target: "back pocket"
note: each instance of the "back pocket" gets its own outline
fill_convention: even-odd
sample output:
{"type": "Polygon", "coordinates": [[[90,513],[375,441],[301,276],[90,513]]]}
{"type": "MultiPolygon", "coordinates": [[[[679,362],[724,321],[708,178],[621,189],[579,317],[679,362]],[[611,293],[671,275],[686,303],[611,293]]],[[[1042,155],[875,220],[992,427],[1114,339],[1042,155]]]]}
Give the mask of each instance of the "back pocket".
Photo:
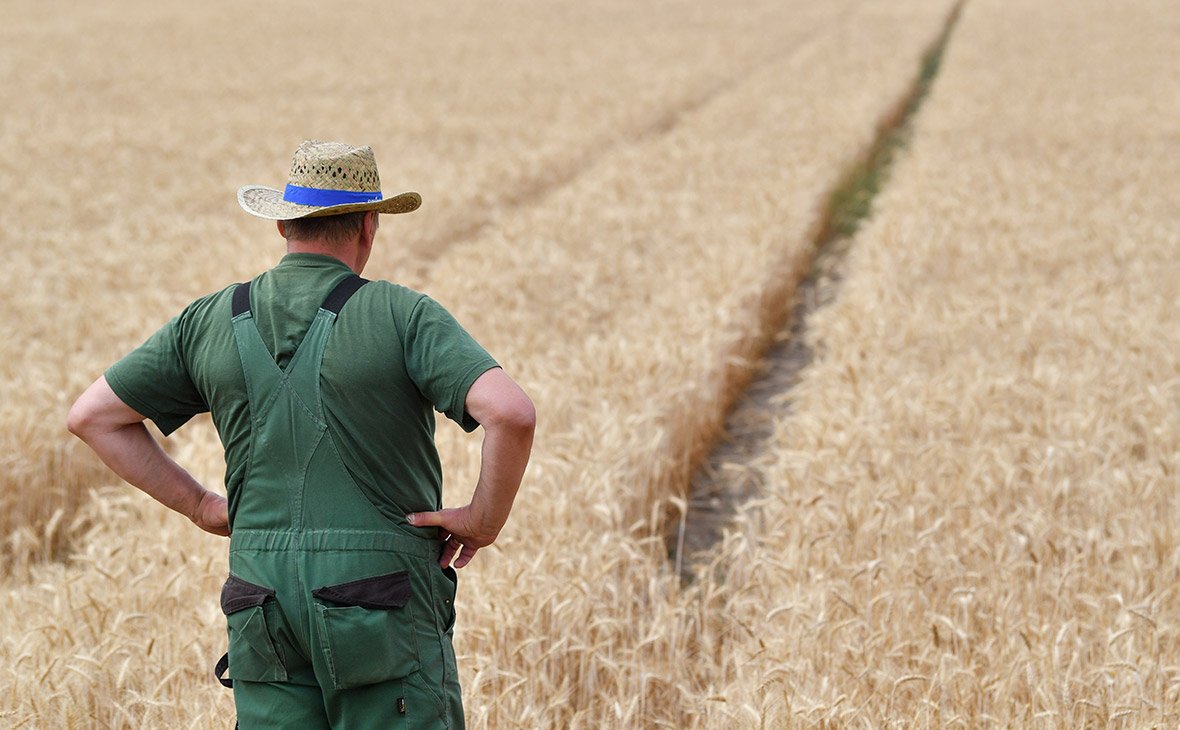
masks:
{"type": "Polygon", "coordinates": [[[419,662],[411,610],[409,604],[412,593],[410,574],[408,570],[315,589],[311,594],[320,601],[316,606],[321,648],[326,658],[334,689],[346,689],[401,678],[418,670],[419,662]]]}
{"type": "Polygon", "coordinates": [[[245,581],[231,574],[223,586],[221,597],[221,607],[227,618],[229,637],[229,677],[234,680],[268,682],[285,681],[288,677],[285,667],[276,651],[268,630],[266,612],[268,606],[272,609],[276,607],[274,590],[245,581]]]}

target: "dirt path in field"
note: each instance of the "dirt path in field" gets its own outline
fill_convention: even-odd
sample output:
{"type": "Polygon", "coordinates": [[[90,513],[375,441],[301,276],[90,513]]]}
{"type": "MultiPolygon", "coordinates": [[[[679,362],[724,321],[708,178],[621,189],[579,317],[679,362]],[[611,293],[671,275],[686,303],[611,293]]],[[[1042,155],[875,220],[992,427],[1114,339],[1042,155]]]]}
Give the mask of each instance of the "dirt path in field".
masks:
{"type": "MultiPolygon", "coordinates": [[[[824,28],[800,27],[789,37],[784,37],[776,49],[751,59],[736,71],[712,83],[693,90],[671,106],[657,110],[642,123],[595,140],[570,159],[547,169],[498,201],[501,208],[506,209],[525,207],[538,204],[554,192],[572,184],[582,175],[619,150],[646,143],[670,133],[686,118],[753,75],[760,69],[805,46],[824,28]]],[[[426,239],[416,249],[405,275],[407,281],[420,281],[425,279],[432,263],[451,248],[476,240],[493,221],[496,212],[481,209],[456,221],[453,225],[426,239]]],[[[853,14],[855,4],[846,1],[838,16],[842,19],[853,14]]]]}
{"type": "Polygon", "coordinates": [[[687,506],[677,529],[667,537],[668,553],[683,581],[691,581],[697,565],[707,564],[739,507],[763,493],[764,464],[777,424],[792,412],[792,391],[814,354],[807,341],[808,322],[814,313],[834,300],[841,280],[842,265],[861,222],[870,214],[872,201],[886,181],[894,156],[906,144],[913,118],[933,84],[940,63],[965,0],[959,0],[948,15],[944,28],[926,53],[914,81],[890,114],[881,120],[873,142],[848,169],[826,199],[814,239],[814,256],[810,270],[797,288],[785,320],[762,359],[759,371],[727,416],[723,434],[694,475],[689,488],[687,506]]]}

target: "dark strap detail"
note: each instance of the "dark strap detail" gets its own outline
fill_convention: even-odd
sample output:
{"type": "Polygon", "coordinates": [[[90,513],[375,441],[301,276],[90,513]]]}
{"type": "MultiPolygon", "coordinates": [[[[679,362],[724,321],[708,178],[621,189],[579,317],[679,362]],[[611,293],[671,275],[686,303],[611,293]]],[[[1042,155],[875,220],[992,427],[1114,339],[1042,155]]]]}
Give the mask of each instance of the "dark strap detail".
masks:
{"type": "Polygon", "coordinates": [[[275,597],[275,591],[269,588],[256,585],[230,574],[222,589],[220,602],[223,612],[227,615],[249,608],[260,606],[266,601],[275,597]]]}
{"type": "MultiPolygon", "coordinates": [[[[320,307],[324,309],[338,315],[345,304],[363,285],[368,284],[367,280],[355,274],[352,274],[340,282],[328,295],[320,307]]],[[[241,314],[250,311],[250,281],[237,285],[233,293],[232,306],[232,316],[236,317],[241,314]]]]}
{"type": "Polygon", "coordinates": [[[250,311],[250,282],[238,284],[234,292],[232,302],[232,316],[236,317],[241,314],[250,311]]]}
{"type": "Polygon", "coordinates": [[[312,596],[322,600],[327,600],[347,606],[357,606],[369,609],[386,610],[404,607],[412,596],[412,589],[409,571],[400,571],[394,573],[357,580],[337,585],[318,588],[312,591],[312,596]]]}
{"type": "Polygon", "coordinates": [[[233,680],[225,677],[224,676],[229,667],[229,656],[226,652],[215,664],[214,672],[215,676],[224,687],[233,688],[233,680]]]}
{"type": "Polygon", "coordinates": [[[352,274],[339,283],[326,298],[321,306],[321,308],[338,315],[345,304],[360,288],[369,281],[355,274],[352,274]]]}

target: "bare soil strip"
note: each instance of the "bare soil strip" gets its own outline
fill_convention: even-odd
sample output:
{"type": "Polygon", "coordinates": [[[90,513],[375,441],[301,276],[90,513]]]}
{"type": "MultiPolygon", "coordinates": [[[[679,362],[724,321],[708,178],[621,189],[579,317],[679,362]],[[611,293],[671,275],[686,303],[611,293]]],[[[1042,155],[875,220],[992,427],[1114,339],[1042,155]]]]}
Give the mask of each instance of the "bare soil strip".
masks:
{"type": "Polygon", "coordinates": [[[798,285],[790,307],[783,309],[783,321],[762,359],[756,375],[732,407],[719,440],[694,475],[688,491],[687,506],[667,537],[668,554],[683,582],[692,582],[695,568],[710,559],[712,549],[720,543],[724,530],[741,506],[761,493],[764,470],[760,458],[771,452],[766,446],[774,434],[774,424],[791,410],[791,393],[801,372],[814,358],[805,334],[812,314],[835,299],[841,278],[841,266],[860,224],[870,215],[873,200],[885,184],[897,152],[907,143],[914,117],[934,83],[943,56],[965,1],[961,0],[950,10],[942,31],[923,56],[915,80],[891,112],[879,121],[876,136],[827,196],[814,237],[814,256],[811,269],[798,285]]]}

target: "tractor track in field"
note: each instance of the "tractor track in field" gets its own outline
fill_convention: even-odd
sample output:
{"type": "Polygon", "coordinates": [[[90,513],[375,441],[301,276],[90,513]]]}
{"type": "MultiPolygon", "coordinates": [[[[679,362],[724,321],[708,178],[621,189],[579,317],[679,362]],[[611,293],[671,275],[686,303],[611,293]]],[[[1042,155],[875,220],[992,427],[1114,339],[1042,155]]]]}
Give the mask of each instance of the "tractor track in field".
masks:
{"type": "MultiPolygon", "coordinates": [[[[493,211],[465,217],[441,232],[422,240],[408,266],[409,280],[424,281],[432,263],[452,248],[474,241],[494,222],[497,210],[522,208],[539,204],[555,192],[575,183],[580,177],[617,152],[662,138],[673,132],[685,119],[755,74],[759,69],[803,48],[813,42],[809,39],[823,29],[808,27],[784,39],[777,48],[753,59],[736,72],[694,91],[672,106],[655,111],[646,122],[620,134],[597,139],[573,159],[548,169],[546,173],[527,180],[511,194],[501,198],[493,211]]],[[[845,15],[853,13],[854,5],[849,1],[842,10],[845,15]]]]}
{"type": "Polygon", "coordinates": [[[932,86],[965,0],[959,0],[951,9],[938,36],[922,56],[918,74],[891,111],[880,120],[873,141],[842,174],[823,202],[820,219],[812,238],[812,261],[808,273],[799,283],[755,375],[728,412],[720,438],[696,470],[688,489],[685,509],[664,535],[669,558],[682,582],[692,582],[697,568],[708,563],[740,508],[763,493],[765,468],[777,423],[792,412],[791,393],[815,355],[806,339],[810,316],[832,302],[838,293],[844,259],[851,247],[854,234],[871,211],[872,202],[885,182],[897,153],[906,143],[916,114],[932,86]]]}

